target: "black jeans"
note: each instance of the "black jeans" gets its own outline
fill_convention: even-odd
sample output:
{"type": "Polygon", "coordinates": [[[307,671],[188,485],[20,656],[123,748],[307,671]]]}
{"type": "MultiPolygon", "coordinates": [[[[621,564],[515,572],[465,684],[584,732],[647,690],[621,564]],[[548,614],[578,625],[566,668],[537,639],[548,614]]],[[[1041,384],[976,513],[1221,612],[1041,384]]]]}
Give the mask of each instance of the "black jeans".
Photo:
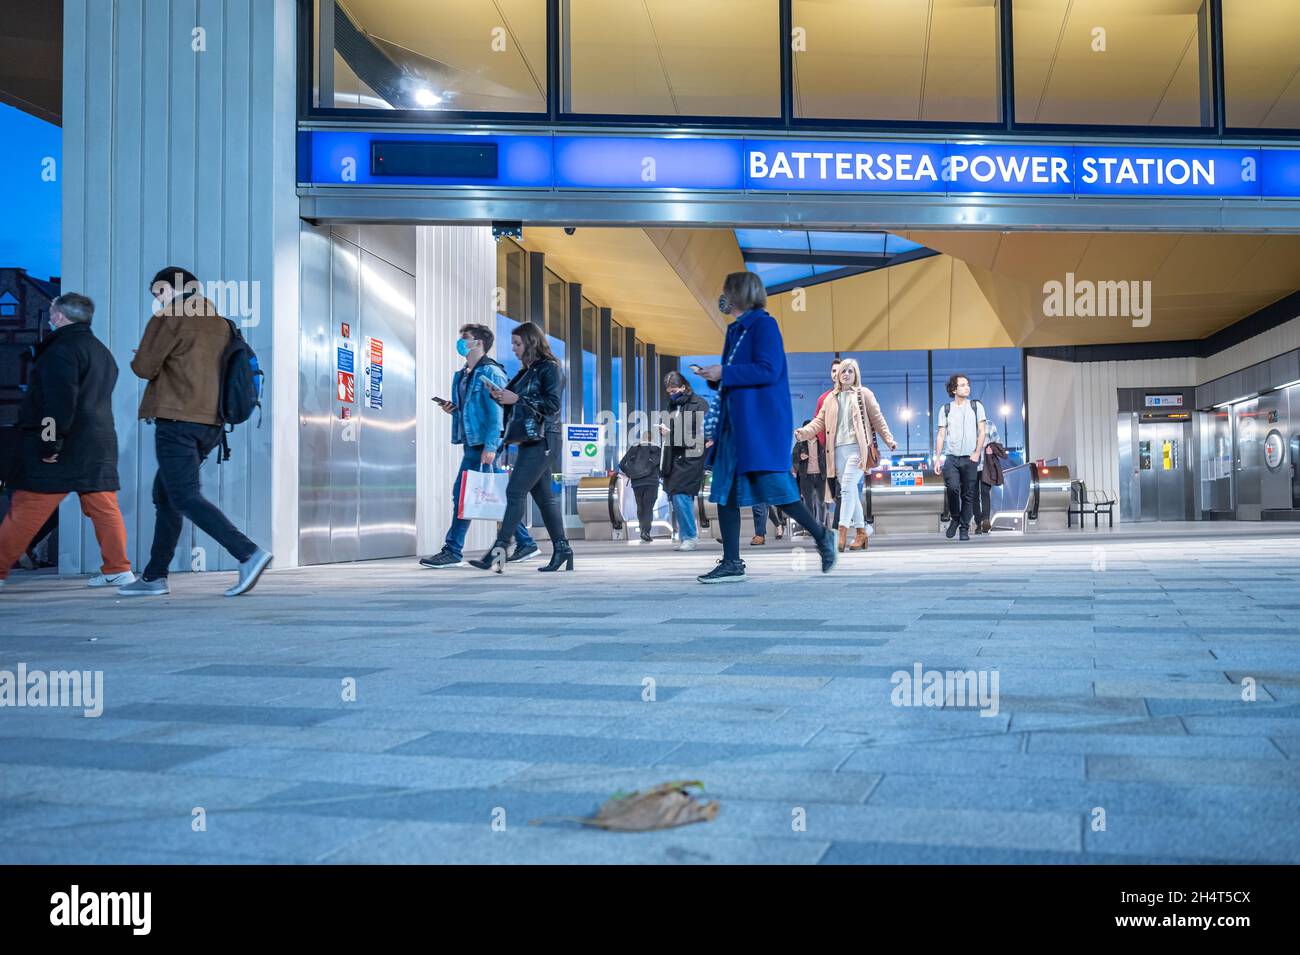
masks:
{"type": "Polygon", "coordinates": [[[957,520],[961,529],[969,530],[974,508],[974,499],[978,477],[978,463],[970,459],[969,455],[956,455],[948,454],[941,469],[946,488],[947,507],[951,520],[957,520]]]}
{"type": "Polygon", "coordinates": [[[240,562],[247,560],[258,547],[231,523],[217,506],[203,496],[200,484],[200,468],[207,455],[221,443],[222,426],[163,419],[155,421],[155,442],[158,468],[152,490],[156,519],[150,558],[143,575],[147,579],[152,580],[166,577],[181,535],[183,519],[188,517],[193,525],[211,537],[240,562]]]}
{"type": "MultiPolygon", "coordinates": [[[[718,511],[725,561],[736,561],[740,559],[740,539],[741,513],[739,505],[734,504],[724,505],[719,504],[718,511]]],[[[784,514],[798,523],[819,543],[823,540],[827,532],[824,526],[817,522],[813,514],[801,499],[794,502],[778,505],[784,514]]]]}
{"type": "Polygon", "coordinates": [[[552,458],[549,445],[560,436],[548,434],[547,439],[518,445],[514,462],[507,486],[507,506],[497,537],[496,546],[507,546],[524,517],[527,499],[530,493],[540,512],[553,545],[566,541],[565,529],[559,506],[552,493],[552,458]]]}
{"type": "Polygon", "coordinates": [[[633,487],[636,504],[640,532],[643,537],[650,535],[653,518],[654,505],[658,495],[658,484],[633,487]]]}
{"type": "Polygon", "coordinates": [[[992,486],[984,482],[981,477],[977,482],[977,492],[974,497],[974,519],[977,525],[986,520],[991,520],[991,494],[992,486]]]}

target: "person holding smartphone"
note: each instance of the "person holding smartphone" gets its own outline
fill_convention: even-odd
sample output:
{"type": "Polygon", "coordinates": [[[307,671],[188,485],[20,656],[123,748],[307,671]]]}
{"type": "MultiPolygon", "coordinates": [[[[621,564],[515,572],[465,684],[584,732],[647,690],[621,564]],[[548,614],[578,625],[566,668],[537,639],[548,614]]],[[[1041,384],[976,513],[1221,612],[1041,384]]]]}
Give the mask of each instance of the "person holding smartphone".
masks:
{"type": "Polygon", "coordinates": [[[740,507],[758,504],[777,504],[810,534],[816,543],[824,574],[834,568],[838,556],[831,535],[802,501],[790,463],[794,432],[787,363],[779,323],[766,311],[767,293],[757,274],[746,271],[727,275],[718,309],[735,318],[726,330],[721,363],[701,369],[701,375],[720,396],[717,432],[710,459],[714,471],[709,500],[717,504],[724,554],[714,570],[696,578],[704,584],[737,582],[746,579],[744,562],[739,558],[740,507]]]}
{"type": "MultiPolygon", "coordinates": [[[[456,516],[464,472],[473,469],[498,471],[495,461],[503,426],[503,407],[492,397],[491,388],[505,386],[507,378],[504,368],[487,354],[494,342],[494,333],[486,325],[468,324],[461,327],[456,345],[458,353],[466,358],[465,365],[452,376],[451,399],[437,397],[433,399],[441,409],[452,417],[452,444],[463,445],[463,453],[452,493],[452,518],[441,552],[420,560],[421,566],[436,569],[464,566],[463,548],[470,521],[456,516]]],[[[514,533],[515,547],[508,561],[521,561],[537,555],[539,548],[525,527],[521,524],[514,533]]]]}
{"type": "Polygon", "coordinates": [[[524,516],[527,497],[531,495],[541,514],[553,546],[551,561],[537,570],[544,572],[574,569],[573,552],[567,540],[560,507],[552,492],[552,463],[559,455],[564,378],[559,361],[551,351],[545,335],[537,325],[525,322],[512,329],[512,350],[524,367],[504,388],[493,386],[490,390],[494,399],[509,410],[505,428],[505,443],[517,446],[517,453],[506,490],[506,510],[494,545],[482,558],[470,561],[471,566],[501,573],[506,562],[506,548],[511,535],[516,533],[524,516]]]}

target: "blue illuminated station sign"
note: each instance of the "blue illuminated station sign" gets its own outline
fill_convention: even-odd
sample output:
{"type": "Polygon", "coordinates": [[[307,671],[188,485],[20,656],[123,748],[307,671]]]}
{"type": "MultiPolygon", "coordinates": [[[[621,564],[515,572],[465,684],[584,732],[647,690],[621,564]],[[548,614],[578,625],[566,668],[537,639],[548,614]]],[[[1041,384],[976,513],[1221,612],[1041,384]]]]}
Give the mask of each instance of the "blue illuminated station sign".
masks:
{"type": "Polygon", "coordinates": [[[1224,147],[897,141],[786,140],[675,136],[590,136],[555,134],[407,134],[316,129],[299,134],[299,181],[309,185],[412,185],[559,190],[643,191],[676,190],[739,192],[1038,196],[1043,197],[1300,198],[1300,149],[1224,147]],[[478,146],[467,164],[466,146],[478,146]]]}

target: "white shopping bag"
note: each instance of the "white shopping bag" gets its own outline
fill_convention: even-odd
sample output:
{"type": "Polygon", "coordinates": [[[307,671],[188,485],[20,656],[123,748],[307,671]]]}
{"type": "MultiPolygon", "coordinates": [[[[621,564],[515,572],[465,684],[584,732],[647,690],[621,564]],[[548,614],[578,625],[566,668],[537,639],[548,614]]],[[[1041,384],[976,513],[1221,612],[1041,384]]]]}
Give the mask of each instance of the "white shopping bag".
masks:
{"type": "Polygon", "coordinates": [[[462,477],[457,514],[460,518],[470,520],[488,520],[499,521],[503,519],[506,509],[506,489],[510,475],[503,473],[467,470],[462,477]]]}

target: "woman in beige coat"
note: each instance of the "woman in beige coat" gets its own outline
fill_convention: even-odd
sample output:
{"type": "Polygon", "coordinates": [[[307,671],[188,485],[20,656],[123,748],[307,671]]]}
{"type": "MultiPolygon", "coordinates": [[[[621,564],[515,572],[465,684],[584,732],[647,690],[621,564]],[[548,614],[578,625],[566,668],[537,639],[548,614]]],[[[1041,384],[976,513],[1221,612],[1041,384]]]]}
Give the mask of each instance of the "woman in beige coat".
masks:
{"type": "MultiPolygon", "coordinates": [[[[856,532],[850,550],[866,549],[868,540],[861,496],[858,489],[876,434],[894,451],[897,445],[872,391],[862,385],[859,366],[855,359],[848,358],[841,361],[834,390],[827,396],[816,416],[805,426],[794,431],[798,440],[809,440],[824,431],[827,437],[826,465],[828,478],[838,477],[841,497],[839,536],[839,550],[845,550],[849,531],[856,532]]],[[[828,501],[830,483],[827,487],[828,501]]]]}

